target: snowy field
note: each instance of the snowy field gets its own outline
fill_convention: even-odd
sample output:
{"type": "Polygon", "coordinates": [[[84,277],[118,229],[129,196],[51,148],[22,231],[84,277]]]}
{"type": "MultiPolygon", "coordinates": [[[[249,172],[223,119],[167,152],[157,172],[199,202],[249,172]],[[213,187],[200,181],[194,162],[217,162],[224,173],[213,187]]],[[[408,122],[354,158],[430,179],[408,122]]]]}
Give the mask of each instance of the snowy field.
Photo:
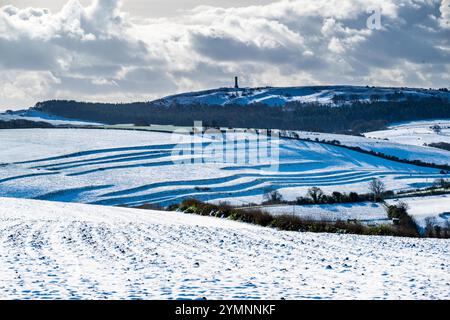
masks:
{"type": "MultiPolygon", "coordinates": [[[[136,205],[147,203],[166,205],[191,197],[214,201],[226,200],[241,203],[253,202],[260,203],[263,195],[268,189],[280,191],[286,199],[293,200],[297,197],[305,195],[308,188],[316,186],[329,193],[333,191],[367,193],[367,183],[374,177],[381,178],[392,191],[429,186],[438,178],[444,177],[438,170],[394,162],[342,148],[318,143],[289,140],[281,140],[279,144],[279,157],[264,159],[255,164],[248,161],[241,162],[234,160],[211,163],[212,156],[206,147],[213,145],[222,145],[222,140],[213,141],[211,137],[205,137],[203,143],[196,137],[195,142],[206,149],[203,155],[194,155],[183,151],[185,147],[191,147],[191,143],[179,142],[189,136],[162,133],[113,130],[64,129],[31,129],[27,130],[0,130],[2,149],[0,156],[0,196],[113,205],[123,204],[136,205]],[[191,163],[179,163],[180,159],[191,163]]],[[[230,153],[237,157],[254,155],[258,150],[238,135],[230,153]]],[[[438,158],[433,149],[415,147],[421,155],[438,158]]]]}
{"type": "Polygon", "coordinates": [[[386,130],[370,132],[365,134],[366,137],[378,139],[386,139],[400,143],[410,145],[422,146],[426,144],[443,142],[450,143],[450,120],[432,120],[430,121],[418,121],[399,124],[391,126],[386,130]],[[433,129],[436,125],[441,129],[437,131],[433,129]]]}
{"type": "Polygon", "coordinates": [[[400,238],[284,232],[226,220],[175,213],[17,199],[0,198],[0,299],[195,299],[206,297],[211,299],[450,299],[450,240],[400,238]]]}
{"type": "Polygon", "coordinates": [[[262,103],[272,106],[280,106],[284,105],[288,102],[296,101],[306,103],[332,104],[335,95],[344,97],[344,103],[354,100],[365,101],[370,101],[371,97],[376,96],[378,100],[383,101],[392,100],[391,96],[395,94],[399,95],[397,100],[403,100],[409,97],[417,98],[434,97],[440,97],[446,99],[450,99],[450,93],[434,90],[407,88],[394,88],[372,87],[350,86],[316,86],[314,87],[277,87],[255,88],[241,88],[237,89],[227,88],[222,88],[196,92],[190,92],[166,97],[156,101],[162,105],[170,105],[174,103],[184,105],[196,103],[208,105],[220,105],[235,104],[248,105],[254,103],[262,103]]]}
{"type": "MultiPolygon", "coordinates": [[[[307,218],[330,221],[340,220],[355,219],[369,223],[380,223],[387,222],[388,218],[385,208],[382,204],[370,203],[357,203],[353,204],[332,204],[299,206],[285,205],[261,207],[261,209],[269,213],[277,215],[286,214],[291,214],[307,218]]],[[[426,223],[426,218],[433,218],[435,223],[445,227],[450,221],[450,195],[443,195],[439,196],[415,197],[387,200],[388,205],[394,205],[401,201],[409,205],[408,214],[412,216],[421,227],[425,227],[426,223]]]]}
{"type": "MultiPolygon", "coordinates": [[[[409,205],[408,213],[413,216],[416,221],[419,225],[424,226],[425,224],[425,219],[429,217],[434,219],[436,223],[441,225],[445,225],[450,222],[450,195],[440,195],[442,196],[419,197],[399,199],[409,205]]],[[[394,204],[399,201],[391,200],[388,201],[389,204],[394,204]]]]}
{"type": "MultiPolygon", "coordinates": [[[[358,147],[364,150],[382,153],[386,155],[399,157],[398,158],[412,161],[417,160],[428,163],[432,163],[444,165],[450,164],[450,152],[445,150],[418,145],[403,143],[401,139],[409,139],[403,135],[389,140],[385,140],[385,138],[376,138],[374,135],[373,138],[348,135],[321,133],[302,131],[295,131],[301,139],[324,140],[328,141],[337,140],[343,145],[353,147],[358,147]]],[[[410,133],[404,132],[405,136],[410,133]]]]}

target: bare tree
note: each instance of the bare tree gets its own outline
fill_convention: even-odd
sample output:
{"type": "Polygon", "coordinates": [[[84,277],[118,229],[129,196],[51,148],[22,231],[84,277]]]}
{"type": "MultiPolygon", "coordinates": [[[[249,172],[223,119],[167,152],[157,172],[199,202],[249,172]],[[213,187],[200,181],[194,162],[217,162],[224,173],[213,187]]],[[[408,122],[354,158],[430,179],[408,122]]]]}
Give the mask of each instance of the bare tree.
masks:
{"type": "Polygon", "coordinates": [[[434,181],[433,186],[436,188],[449,189],[450,187],[450,182],[448,180],[441,178],[434,181]]]}
{"type": "Polygon", "coordinates": [[[278,204],[283,202],[283,197],[280,192],[276,190],[272,190],[269,188],[267,189],[266,189],[263,198],[264,196],[264,202],[270,204],[278,204]]]}
{"type": "Polygon", "coordinates": [[[313,187],[308,190],[308,194],[315,204],[319,203],[324,194],[322,190],[320,188],[316,187],[313,187]]]}
{"type": "Polygon", "coordinates": [[[380,201],[383,199],[383,195],[386,189],[385,188],[385,184],[380,180],[376,178],[373,179],[373,180],[369,182],[369,189],[372,194],[374,197],[374,202],[380,201]]]}

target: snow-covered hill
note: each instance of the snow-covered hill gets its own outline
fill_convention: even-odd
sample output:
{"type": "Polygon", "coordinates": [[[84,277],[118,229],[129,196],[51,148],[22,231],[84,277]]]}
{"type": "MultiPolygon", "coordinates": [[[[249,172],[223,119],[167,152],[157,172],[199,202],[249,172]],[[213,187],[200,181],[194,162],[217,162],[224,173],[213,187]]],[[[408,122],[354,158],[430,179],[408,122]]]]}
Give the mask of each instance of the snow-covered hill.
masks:
{"type": "Polygon", "coordinates": [[[427,121],[416,121],[397,124],[392,125],[386,130],[377,131],[365,133],[366,137],[378,139],[384,139],[404,144],[422,146],[427,144],[444,142],[450,144],[450,120],[431,120],[427,121]]]}
{"type": "Polygon", "coordinates": [[[285,232],[215,218],[185,215],[180,213],[152,211],[17,199],[0,198],[0,299],[196,299],[204,297],[208,299],[450,299],[450,265],[449,240],[400,238],[285,232]]]}
{"type": "Polygon", "coordinates": [[[309,87],[280,87],[250,88],[224,88],[195,92],[184,93],[163,98],[154,102],[163,105],[179,104],[183,105],[194,104],[219,105],[236,104],[245,105],[256,103],[263,103],[272,106],[280,106],[292,101],[326,104],[334,103],[339,104],[357,100],[362,101],[378,100],[383,101],[395,100],[399,101],[409,98],[438,97],[450,100],[450,92],[446,92],[435,90],[408,88],[395,88],[373,87],[351,86],[311,86],[309,87]],[[342,98],[333,102],[335,96],[342,98]]]}
{"type": "MultiPolygon", "coordinates": [[[[275,147],[280,156],[263,158],[256,162],[249,162],[250,155],[258,154],[258,145],[248,142],[256,136],[243,137],[239,134],[227,136],[226,140],[215,140],[207,135],[203,141],[205,154],[199,156],[191,153],[191,142],[179,143],[175,140],[185,137],[178,134],[117,130],[61,129],[31,129],[27,130],[0,130],[3,151],[0,155],[0,190],[0,196],[31,198],[50,200],[116,205],[121,204],[138,205],[144,203],[164,204],[177,203],[186,198],[193,197],[203,200],[218,201],[222,200],[261,203],[263,194],[269,189],[277,189],[289,200],[305,195],[308,188],[316,186],[329,193],[334,191],[367,193],[367,183],[374,177],[382,178],[388,189],[397,190],[431,186],[435,179],[446,177],[436,169],[420,167],[386,160],[381,158],[334,146],[313,142],[282,140],[275,147]],[[219,160],[206,151],[230,141],[234,141],[227,151],[233,155],[231,160],[219,160]]],[[[429,157],[439,158],[433,148],[413,147],[429,157]]],[[[409,145],[403,152],[414,155],[409,145]]],[[[402,152],[402,145],[398,145],[395,151],[402,152]]],[[[200,136],[192,142],[201,143],[200,136]]],[[[443,157],[450,154],[443,151],[443,157]]]]}
{"type": "MultiPolygon", "coordinates": [[[[373,133],[365,134],[369,137],[348,135],[321,133],[317,132],[299,131],[294,131],[299,138],[303,139],[323,141],[338,141],[342,145],[352,147],[358,147],[364,150],[380,153],[390,156],[394,156],[403,159],[412,161],[417,160],[428,163],[433,163],[443,165],[450,165],[450,152],[445,150],[430,147],[426,147],[417,143],[411,143],[414,138],[414,134],[409,130],[402,131],[397,135],[395,129],[387,133],[392,135],[392,139],[386,139],[386,135],[373,133]]],[[[438,136],[445,137],[445,133],[438,136]]]]}

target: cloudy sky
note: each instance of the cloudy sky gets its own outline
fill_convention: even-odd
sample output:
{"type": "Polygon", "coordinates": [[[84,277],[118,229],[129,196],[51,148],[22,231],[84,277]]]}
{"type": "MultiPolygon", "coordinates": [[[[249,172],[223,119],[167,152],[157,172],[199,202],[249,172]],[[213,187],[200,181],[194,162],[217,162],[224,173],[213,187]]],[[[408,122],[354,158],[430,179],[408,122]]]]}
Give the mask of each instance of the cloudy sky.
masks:
{"type": "Polygon", "coordinates": [[[234,75],[240,75],[242,86],[344,84],[428,87],[448,87],[450,83],[450,0],[204,0],[45,0],[0,0],[0,109],[14,109],[32,106],[35,102],[47,99],[67,99],[120,102],[152,99],[173,93],[232,85],[234,75]],[[381,25],[373,28],[375,20],[374,12],[381,15],[381,25]]]}

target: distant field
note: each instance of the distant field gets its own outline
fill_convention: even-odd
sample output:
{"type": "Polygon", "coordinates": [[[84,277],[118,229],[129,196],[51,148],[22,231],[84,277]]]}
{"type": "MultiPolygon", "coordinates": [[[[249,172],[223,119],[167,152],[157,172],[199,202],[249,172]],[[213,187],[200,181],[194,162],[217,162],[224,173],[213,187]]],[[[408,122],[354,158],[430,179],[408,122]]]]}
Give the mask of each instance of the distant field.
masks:
{"type": "MultiPolygon", "coordinates": [[[[319,143],[290,140],[282,140],[279,146],[279,159],[276,171],[269,168],[270,163],[237,163],[233,160],[210,163],[213,157],[206,153],[199,157],[191,154],[177,154],[191,143],[178,145],[177,139],[181,136],[167,133],[119,130],[69,129],[31,129],[27,130],[0,130],[0,137],[4,151],[0,155],[0,196],[115,205],[123,204],[136,205],[147,203],[166,205],[191,197],[212,201],[228,200],[240,203],[261,202],[263,194],[269,189],[280,191],[286,199],[294,200],[297,196],[303,196],[311,186],[321,187],[325,192],[337,191],[366,193],[368,182],[374,177],[379,177],[385,182],[388,189],[397,190],[430,186],[435,179],[443,177],[437,169],[419,167],[396,162],[338,147],[319,143]],[[188,164],[173,162],[180,160],[192,162],[188,164]]],[[[257,150],[238,135],[231,151],[234,155],[254,154],[257,150]]],[[[438,159],[433,148],[407,147],[403,152],[413,157],[417,149],[417,156],[438,159]]],[[[206,136],[205,146],[221,145],[224,141],[214,141],[206,136]]],[[[441,154],[448,157],[448,151],[441,154]]]]}
{"type": "Polygon", "coordinates": [[[366,137],[378,139],[387,139],[394,142],[410,145],[422,146],[427,144],[443,142],[450,143],[450,120],[431,120],[429,121],[416,121],[393,125],[388,128],[388,130],[369,132],[365,134],[366,137]]]}
{"type": "Polygon", "coordinates": [[[332,134],[301,131],[295,131],[301,139],[305,139],[322,141],[321,140],[329,141],[336,140],[342,145],[353,147],[358,147],[364,150],[382,153],[389,156],[393,156],[410,161],[419,160],[423,162],[446,165],[450,164],[450,152],[448,151],[419,145],[403,143],[401,139],[394,138],[387,140],[373,137],[373,138],[349,135],[332,134]]]}
{"type": "MultiPolygon", "coordinates": [[[[285,205],[261,207],[261,210],[277,215],[291,214],[300,216],[306,218],[329,221],[339,220],[356,219],[368,223],[390,223],[384,205],[375,203],[350,203],[346,204],[333,204],[293,206],[291,205],[285,205]]],[[[393,205],[401,201],[408,204],[408,212],[416,221],[421,227],[425,227],[425,218],[431,218],[435,219],[435,223],[445,226],[448,220],[450,223],[450,195],[443,195],[441,196],[415,197],[387,200],[388,204],[393,205]]]]}

